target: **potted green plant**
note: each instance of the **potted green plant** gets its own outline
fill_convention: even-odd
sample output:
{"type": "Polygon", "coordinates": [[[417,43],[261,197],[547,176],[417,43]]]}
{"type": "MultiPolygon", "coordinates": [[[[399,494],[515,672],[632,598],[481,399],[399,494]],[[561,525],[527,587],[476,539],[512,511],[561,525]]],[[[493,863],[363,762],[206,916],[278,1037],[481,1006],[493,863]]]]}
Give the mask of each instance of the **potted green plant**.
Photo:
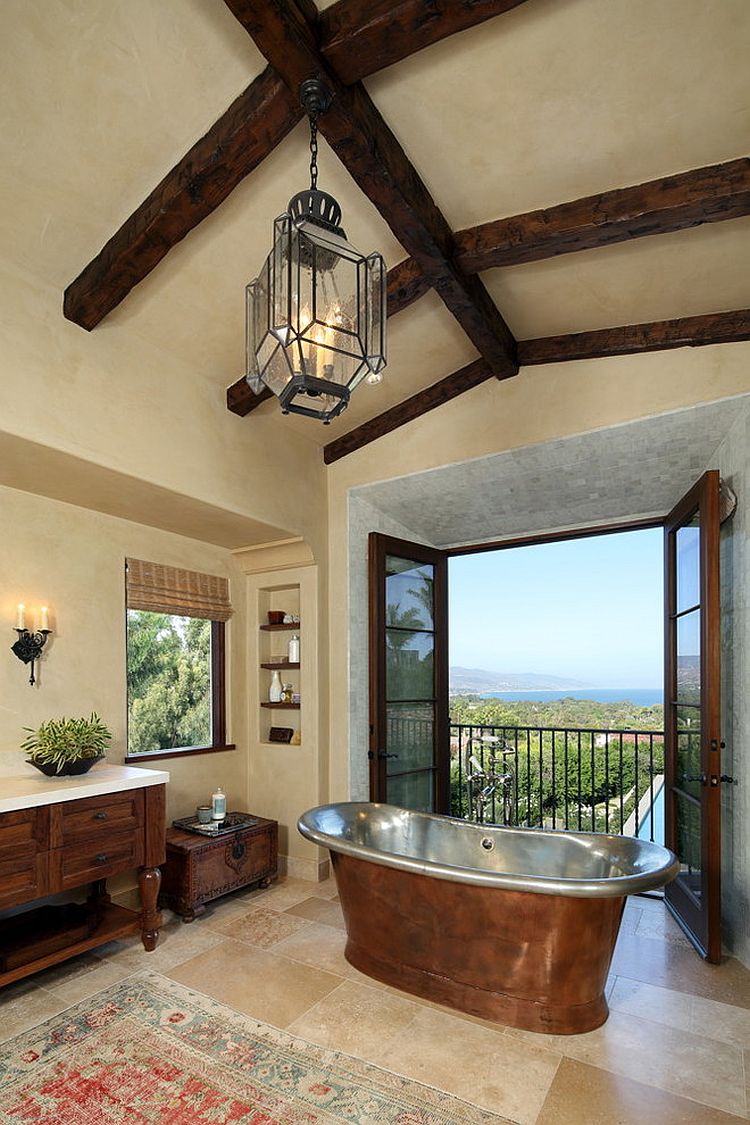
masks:
{"type": "Polygon", "coordinates": [[[23,728],[30,733],[20,748],[28,754],[27,761],[47,776],[83,774],[106,755],[106,746],[113,736],[96,712],[92,712],[90,717],[52,719],[42,723],[38,729],[23,728]]]}

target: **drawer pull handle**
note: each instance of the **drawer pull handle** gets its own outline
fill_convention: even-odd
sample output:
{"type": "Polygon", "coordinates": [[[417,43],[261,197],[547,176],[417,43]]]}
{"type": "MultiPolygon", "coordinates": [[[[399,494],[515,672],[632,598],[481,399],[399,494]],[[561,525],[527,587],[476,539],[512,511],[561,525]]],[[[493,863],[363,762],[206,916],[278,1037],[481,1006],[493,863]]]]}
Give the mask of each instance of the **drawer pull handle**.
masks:
{"type": "Polygon", "coordinates": [[[95,863],[102,864],[107,862],[109,857],[106,853],[100,853],[95,856],[95,863]]]}
{"type": "Polygon", "coordinates": [[[94,814],[93,819],[98,820],[106,820],[108,815],[106,811],[99,811],[94,814]]]}

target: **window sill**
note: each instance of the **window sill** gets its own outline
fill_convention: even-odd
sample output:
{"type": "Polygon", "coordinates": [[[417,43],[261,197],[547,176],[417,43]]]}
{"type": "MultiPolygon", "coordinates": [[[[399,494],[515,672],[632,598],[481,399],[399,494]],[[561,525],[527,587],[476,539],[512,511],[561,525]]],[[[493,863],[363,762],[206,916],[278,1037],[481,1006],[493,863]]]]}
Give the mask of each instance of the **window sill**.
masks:
{"type": "Polygon", "coordinates": [[[125,765],[134,765],[146,763],[155,760],[175,758],[181,758],[189,756],[236,750],[236,744],[215,745],[216,746],[167,749],[147,752],[125,756],[124,761],[125,765]]]}

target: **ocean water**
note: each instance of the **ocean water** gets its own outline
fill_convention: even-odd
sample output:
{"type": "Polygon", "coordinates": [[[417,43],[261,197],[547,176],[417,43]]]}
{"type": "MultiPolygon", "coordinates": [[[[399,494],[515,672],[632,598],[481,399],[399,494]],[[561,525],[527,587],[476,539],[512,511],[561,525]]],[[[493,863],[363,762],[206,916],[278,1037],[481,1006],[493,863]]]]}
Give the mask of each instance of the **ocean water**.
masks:
{"type": "Polygon", "coordinates": [[[655,706],[663,703],[663,690],[659,688],[632,688],[628,689],[608,688],[594,688],[590,689],[571,689],[560,691],[531,690],[521,691],[509,691],[482,693],[481,698],[511,701],[548,702],[568,698],[609,703],[617,703],[627,701],[640,706],[655,706]]]}

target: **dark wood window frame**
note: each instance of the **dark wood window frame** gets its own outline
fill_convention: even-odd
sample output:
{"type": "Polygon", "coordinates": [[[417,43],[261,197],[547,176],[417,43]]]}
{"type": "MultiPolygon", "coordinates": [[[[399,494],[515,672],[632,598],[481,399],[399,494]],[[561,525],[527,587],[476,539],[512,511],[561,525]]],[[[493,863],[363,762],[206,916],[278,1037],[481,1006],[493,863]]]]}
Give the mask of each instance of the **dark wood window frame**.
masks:
{"type": "Polygon", "coordinates": [[[212,745],[195,747],[179,747],[149,751],[126,755],[124,760],[126,764],[135,764],[162,759],[222,752],[236,749],[236,744],[226,743],[226,637],[225,622],[211,620],[211,685],[212,707],[212,745]]]}

